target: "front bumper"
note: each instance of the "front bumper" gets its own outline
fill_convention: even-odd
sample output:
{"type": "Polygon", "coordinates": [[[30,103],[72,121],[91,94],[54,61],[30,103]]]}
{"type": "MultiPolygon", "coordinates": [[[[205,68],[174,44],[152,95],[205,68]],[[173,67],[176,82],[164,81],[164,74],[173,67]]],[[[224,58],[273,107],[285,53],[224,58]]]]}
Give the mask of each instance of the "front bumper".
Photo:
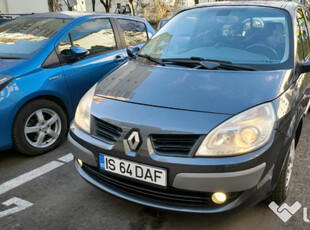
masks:
{"type": "Polygon", "coordinates": [[[209,193],[195,193],[180,191],[176,191],[172,189],[164,190],[162,191],[159,189],[137,185],[136,183],[126,183],[124,180],[100,174],[95,170],[83,165],[81,168],[75,160],[75,166],[80,175],[84,179],[91,184],[111,194],[129,201],[156,208],[174,211],[190,212],[195,213],[209,213],[222,212],[229,210],[238,205],[239,201],[238,197],[240,193],[230,194],[230,202],[225,205],[217,205],[211,201],[209,193]]]}
{"type": "MultiPolygon", "coordinates": [[[[233,192],[237,192],[245,190],[252,188],[257,185],[266,167],[266,163],[264,162],[259,165],[252,168],[240,171],[233,172],[211,173],[177,173],[172,183],[172,187],[179,189],[201,192],[213,192],[220,191],[233,192]]],[[[92,152],[81,145],[76,141],[69,135],[68,138],[70,144],[71,150],[77,159],[80,159],[88,165],[90,166],[97,167],[98,165],[97,160],[95,156],[92,152]]],[[[94,142],[98,141],[96,138],[89,137],[90,141],[94,142]]],[[[80,133],[81,136],[85,133],[80,133]]]]}
{"type": "Polygon", "coordinates": [[[266,167],[266,163],[262,163],[256,167],[241,171],[234,172],[216,173],[180,173],[176,175],[172,186],[176,188],[181,189],[195,191],[215,192],[217,191],[236,192],[246,190],[252,188],[257,185],[266,167]]]}
{"type": "Polygon", "coordinates": [[[2,90],[0,90],[0,129],[1,130],[0,135],[0,151],[5,150],[6,150],[12,147],[13,143],[12,138],[12,128],[14,121],[16,115],[19,108],[18,103],[17,103],[20,99],[19,87],[16,85],[15,81],[11,81],[9,85],[7,86],[2,90]]]}
{"type": "MultiPolygon", "coordinates": [[[[154,153],[150,155],[150,161],[146,162],[140,162],[147,164],[168,169],[168,185],[166,189],[157,188],[147,184],[126,179],[109,174],[104,174],[99,170],[98,161],[98,157],[99,153],[112,154],[114,149],[108,150],[107,146],[101,141],[85,133],[78,129],[72,125],[68,138],[72,152],[77,159],[81,159],[84,164],[81,168],[76,162],[76,167],[79,173],[85,180],[99,188],[112,194],[130,201],[153,207],[176,211],[206,213],[213,213],[229,211],[238,208],[246,207],[254,205],[265,198],[268,193],[270,193],[276,184],[285,158],[287,145],[289,144],[289,140],[280,133],[276,132],[269,143],[262,148],[254,152],[242,156],[221,158],[190,158],[159,156],[154,153]],[[218,191],[223,191],[227,193],[229,198],[225,204],[221,205],[214,204],[211,200],[212,193],[218,191]]],[[[116,151],[114,155],[117,157],[132,161],[136,161],[136,159],[116,151]]]]}

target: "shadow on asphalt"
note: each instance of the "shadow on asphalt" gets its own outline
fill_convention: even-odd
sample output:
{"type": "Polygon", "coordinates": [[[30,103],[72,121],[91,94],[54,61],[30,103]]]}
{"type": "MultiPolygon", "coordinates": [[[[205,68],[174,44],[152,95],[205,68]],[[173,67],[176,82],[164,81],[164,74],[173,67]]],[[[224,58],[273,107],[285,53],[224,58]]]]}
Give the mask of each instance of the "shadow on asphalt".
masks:
{"type": "Polygon", "coordinates": [[[29,158],[29,156],[24,155],[17,152],[12,149],[11,150],[1,151],[0,152],[0,161],[5,160],[13,159],[17,160],[20,159],[22,159],[20,160],[29,158]]]}

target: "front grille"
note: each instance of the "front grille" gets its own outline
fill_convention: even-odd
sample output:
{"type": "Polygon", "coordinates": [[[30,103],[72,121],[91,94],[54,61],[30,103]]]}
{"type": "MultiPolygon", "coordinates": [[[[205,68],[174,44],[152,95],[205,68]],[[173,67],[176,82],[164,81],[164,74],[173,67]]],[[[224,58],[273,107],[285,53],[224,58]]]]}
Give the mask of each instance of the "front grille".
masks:
{"type": "MultiPolygon", "coordinates": [[[[112,175],[108,175],[100,172],[95,168],[91,166],[84,164],[83,169],[88,175],[94,178],[101,183],[117,191],[125,193],[131,196],[138,197],[145,199],[153,200],[155,202],[161,202],[170,205],[188,207],[197,208],[201,207],[208,208],[216,208],[222,206],[212,202],[211,197],[212,193],[194,192],[167,187],[166,189],[157,188],[152,186],[149,186],[124,179],[124,178],[112,175]]],[[[226,204],[231,202],[237,198],[238,198],[241,193],[240,192],[236,193],[228,193],[228,199],[226,204]]]]}
{"type": "Polygon", "coordinates": [[[152,135],[151,138],[155,152],[159,154],[165,155],[186,156],[188,155],[199,137],[199,135],[152,135]]]}
{"type": "Polygon", "coordinates": [[[95,136],[99,138],[107,143],[112,144],[116,143],[120,136],[122,131],[122,129],[97,118],[95,118],[95,136]]]}

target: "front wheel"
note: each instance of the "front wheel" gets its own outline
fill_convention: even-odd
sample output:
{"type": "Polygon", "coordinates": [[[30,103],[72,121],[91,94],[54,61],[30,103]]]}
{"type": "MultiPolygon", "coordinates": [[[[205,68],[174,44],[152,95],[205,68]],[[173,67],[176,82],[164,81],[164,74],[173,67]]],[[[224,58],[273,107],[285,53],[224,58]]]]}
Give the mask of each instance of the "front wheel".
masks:
{"type": "Polygon", "coordinates": [[[277,203],[279,205],[283,203],[287,197],[288,195],[291,179],[293,166],[295,155],[296,148],[295,143],[295,139],[293,139],[291,143],[287,159],[286,158],[285,164],[281,172],[280,177],[278,183],[276,187],[269,197],[265,200],[269,202],[273,201],[277,203]]]}
{"type": "Polygon", "coordinates": [[[15,120],[13,127],[12,133],[14,148],[18,151],[24,154],[29,155],[37,155],[42,154],[51,150],[55,148],[62,142],[65,137],[68,128],[66,115],[63,110],[59,105],[52,101],[43,99],[28,102],[18,113],[15,120]]]}

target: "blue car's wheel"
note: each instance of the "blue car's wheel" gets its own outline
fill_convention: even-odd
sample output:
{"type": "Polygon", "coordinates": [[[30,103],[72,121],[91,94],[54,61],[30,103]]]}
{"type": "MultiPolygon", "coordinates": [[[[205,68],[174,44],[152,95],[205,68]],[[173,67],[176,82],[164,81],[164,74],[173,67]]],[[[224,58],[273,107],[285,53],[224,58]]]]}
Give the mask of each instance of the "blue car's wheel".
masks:
{"type": "Polygon", "coordinates": [[[67,130],[67,119],[65,114],[63,110],[59,105],[52,101],[40,99],[31,102],[27,104],[21,109],[16,117],[13,127],[12,133],[13,135],[13,141],[15,149],[20,152],[29,155],[38,155],[44,153],[53,149],[59,145],[65,137],[67,130]]]}

